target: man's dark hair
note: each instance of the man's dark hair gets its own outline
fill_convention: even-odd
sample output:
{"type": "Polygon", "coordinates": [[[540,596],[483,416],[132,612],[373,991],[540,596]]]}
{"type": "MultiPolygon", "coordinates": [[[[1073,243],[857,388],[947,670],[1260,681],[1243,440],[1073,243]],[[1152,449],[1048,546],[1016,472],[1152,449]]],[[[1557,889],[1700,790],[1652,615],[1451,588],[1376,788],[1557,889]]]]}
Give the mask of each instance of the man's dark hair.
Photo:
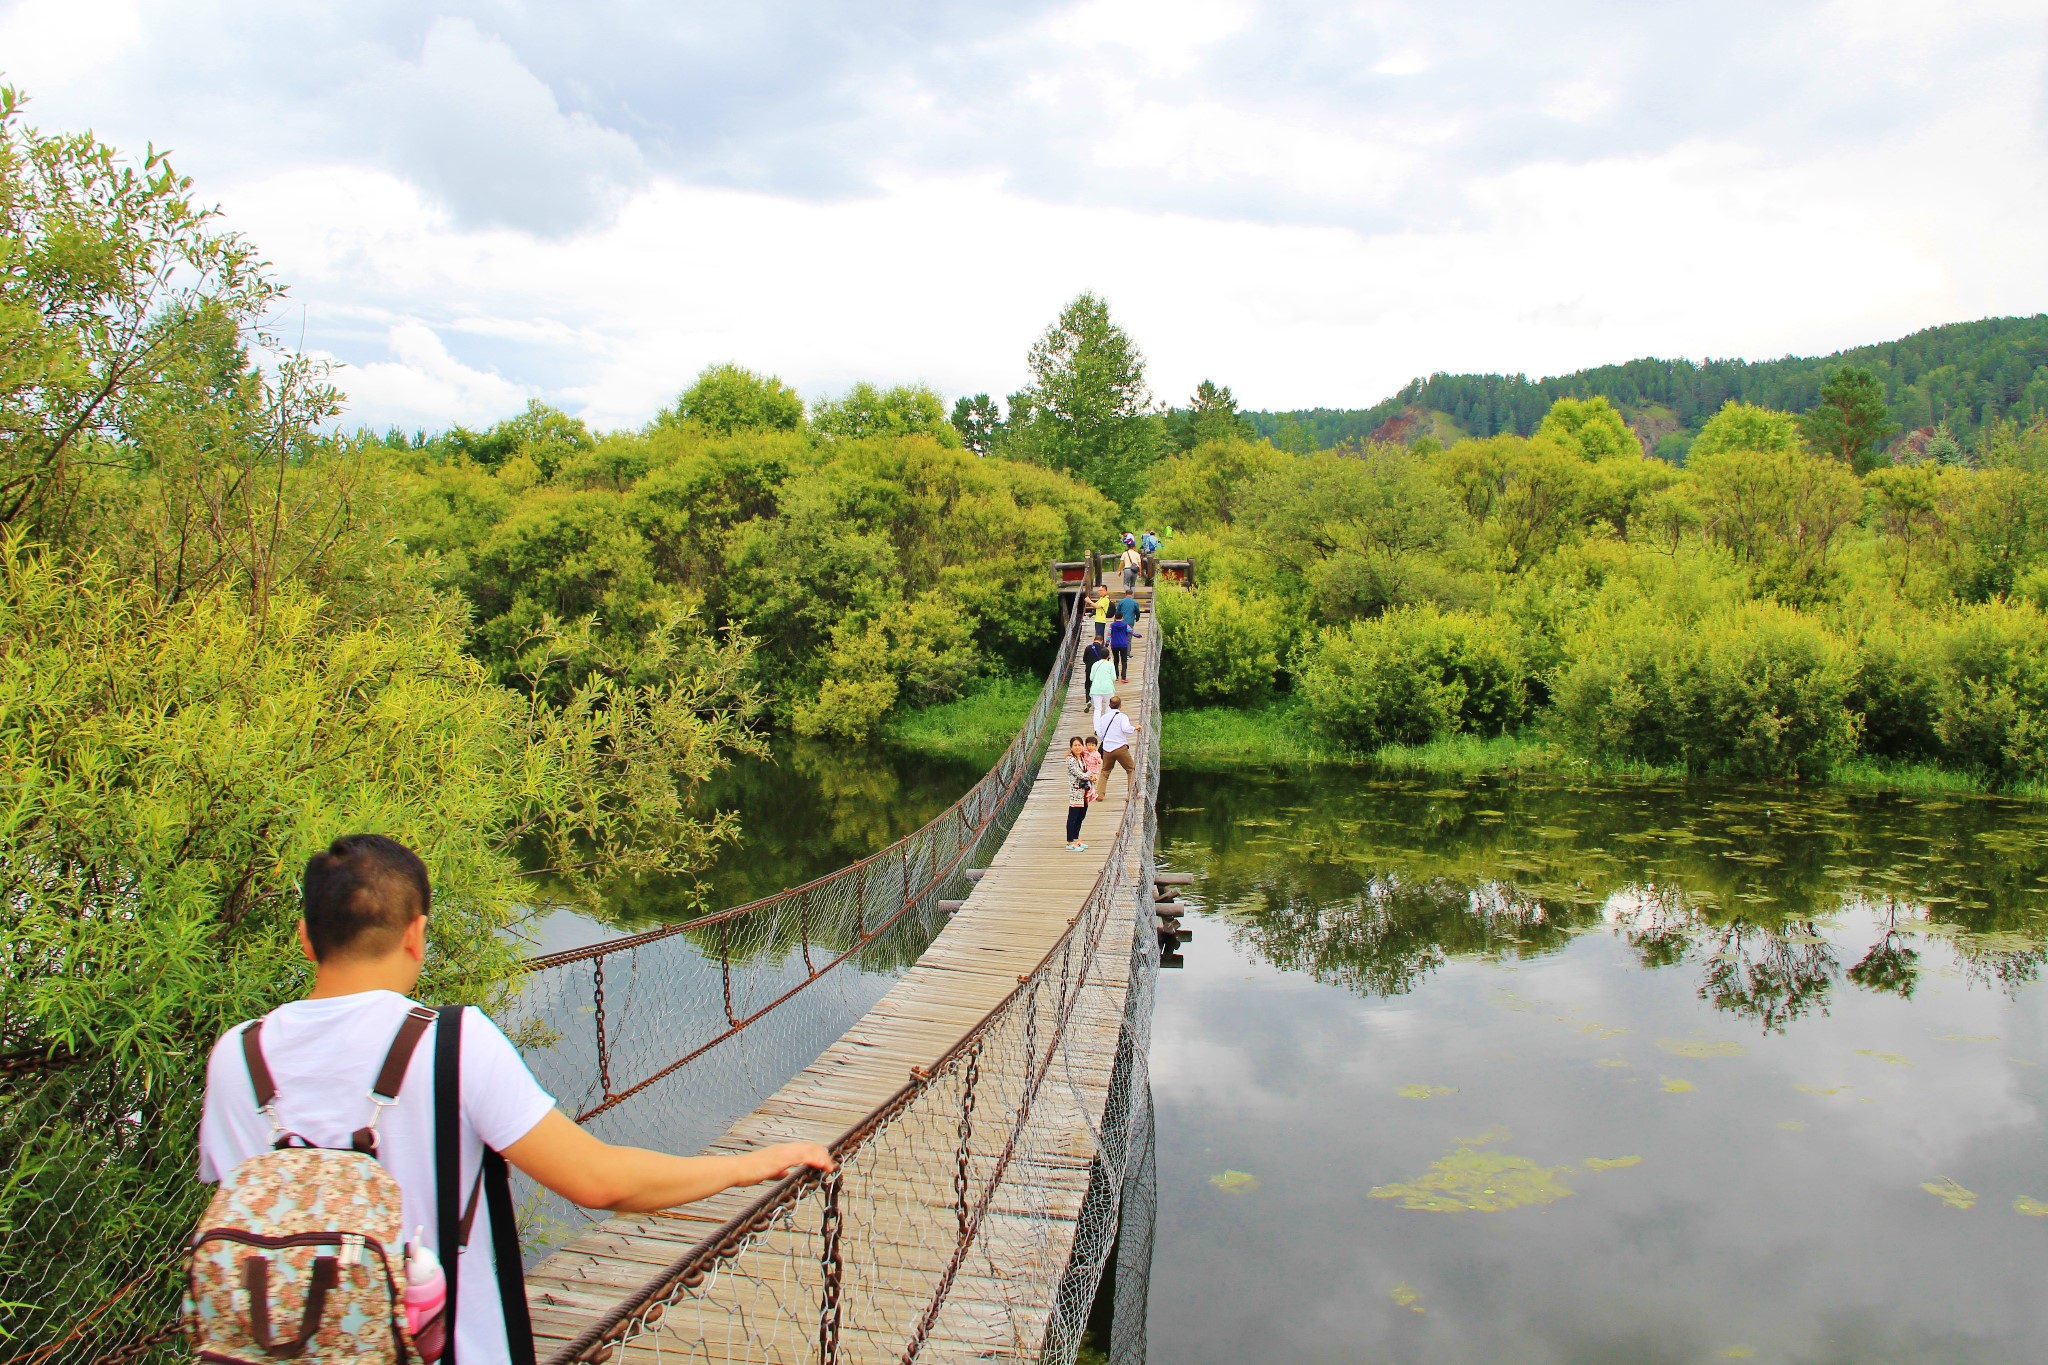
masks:
{"type": "Polygon", "coordinates": [[[376,834],[343,835],[308,860],[302,882],[302,913],[315,958],[323,963],[333,956],[375,956],[391,950],[413,919],[430,913],[431,892],[427,868],[413,851],[392,838],[376,834]]]}

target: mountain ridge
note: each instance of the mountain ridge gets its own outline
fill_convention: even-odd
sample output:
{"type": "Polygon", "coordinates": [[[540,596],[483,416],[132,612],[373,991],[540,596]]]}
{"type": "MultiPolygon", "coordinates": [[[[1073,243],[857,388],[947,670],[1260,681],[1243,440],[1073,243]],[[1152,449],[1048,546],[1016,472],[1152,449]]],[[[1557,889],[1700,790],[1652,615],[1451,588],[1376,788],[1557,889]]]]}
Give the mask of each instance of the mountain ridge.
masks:
{"type": "Polygon", "coordinates": [[[1820,356],[1788,356],[1766,361],[1640,358],[1532,380],[1523,374],[1436,374],[1416,379],[1372,407],[1246,411],[1258,435],[1291,449],[1320,449],[1355,440],[1531,433],[1556,398],[1603,396],[1622,409],[1655,452],[1679,459],[1700,425],[1730,399],[1801,413],[1813,406],[1828,372],[1848,365],[1870,371],[1880,379],[1893,420],[1908,434],[1943,424],[1967,444],[1992,424],[2010,419],[2025,424],[2048,417],[2048,312],[1946,324],[1820,356]]]}

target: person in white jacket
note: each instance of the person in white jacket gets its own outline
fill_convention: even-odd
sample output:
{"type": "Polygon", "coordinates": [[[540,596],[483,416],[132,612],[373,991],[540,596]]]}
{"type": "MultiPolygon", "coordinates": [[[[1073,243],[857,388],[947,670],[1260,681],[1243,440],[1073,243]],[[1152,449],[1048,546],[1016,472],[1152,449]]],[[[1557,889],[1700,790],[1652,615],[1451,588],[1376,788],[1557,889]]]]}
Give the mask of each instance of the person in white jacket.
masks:
{"type": "Polygon", "coordinates": [[[1119,698],[1112,695],[1107,699],[1105,717],[1097,726],[1103,757],[1103,768],[1098,781],[1097,800],[1106,799],[1108,781],[1114,768],[1121,765],[1127,774],[1127,784],[1135,782],[1135,767],[1132,744],[1141,727],[1122,712],[1119,698]]]}

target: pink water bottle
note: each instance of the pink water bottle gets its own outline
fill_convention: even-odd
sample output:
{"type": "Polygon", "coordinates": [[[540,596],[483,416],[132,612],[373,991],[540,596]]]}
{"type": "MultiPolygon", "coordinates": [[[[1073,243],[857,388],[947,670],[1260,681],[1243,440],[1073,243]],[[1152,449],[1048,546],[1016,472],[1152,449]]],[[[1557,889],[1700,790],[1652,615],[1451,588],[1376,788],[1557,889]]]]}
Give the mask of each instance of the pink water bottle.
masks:
{"type": "Polygon", "coordinates": [[[407,1328],[423,1360],[436,1361],[445,1353],[448,1325],[445,1320],[447,1281],[438,1259],[424,1241],[423,1229],[416,1229],[415,1239],[407,1249],[405,1301],[407,1328]]]}

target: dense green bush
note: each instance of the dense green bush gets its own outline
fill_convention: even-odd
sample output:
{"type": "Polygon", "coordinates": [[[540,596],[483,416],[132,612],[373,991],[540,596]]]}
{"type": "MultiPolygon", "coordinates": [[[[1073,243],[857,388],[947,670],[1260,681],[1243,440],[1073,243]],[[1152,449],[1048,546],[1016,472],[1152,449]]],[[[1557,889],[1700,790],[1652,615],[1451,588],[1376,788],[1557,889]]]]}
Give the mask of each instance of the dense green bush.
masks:
{"type": "Polygon", "coordinates": [[[1772,603],[1750,603],[1688,623],[1644,611],[1589,626],[1554,685],[1555,716],[1568,745],[1588,757],[1680,766],[1691,772],[1764,777],[1819,776],[1854,750],[1859,725],[1848,703],[1855,675],[1849,650],[1821,625],[1791,609],[1772,603]]]}
{"type": "Polygon", "coordinates": [[[1165,653],[1161,677],[1163,694],[1176,704],[1254,704],[1270,698],[1294,634],[1294,625],[1285,605],[1271,598],[1215,583],[1194,592],[1162,587],[1155,602],[1165,653]]]}
{"type": "Polygon", "coordinates": [[[1323,631],[1305,651],[1297,683],[1315,728],[1334,742],[1363,751],[1388,743],[1419,743],[1450,733],[1499,734],[1520,721],[1526,708],[1525,664],[1521,642],[1511,626],[1500,618],[1421,607],[1393,611],[1374,619],[1323,631]]]}
{"type": "Polygon", "coordinates": [[[1938,756],[1941,744],[1937,725],[1945,671],[1941,638],[1931,629],[1908,635],[1891,629],[1871,631],[1857,641],[1855,674],[1847,702],[1862,718],[1862,747],[1865,752],[1887,758],[1922,760],[1938,756]]]}
{"type": "Polygon", "coordinates": [[[1947,761],[1976,769],[1997,781],[2048,779],[2048,616],[2030,603],[2000,602],[1972,607],[1959,618],[1947,639],[1947,675],[1943,680],[1937,730],[1947,761]]]}

